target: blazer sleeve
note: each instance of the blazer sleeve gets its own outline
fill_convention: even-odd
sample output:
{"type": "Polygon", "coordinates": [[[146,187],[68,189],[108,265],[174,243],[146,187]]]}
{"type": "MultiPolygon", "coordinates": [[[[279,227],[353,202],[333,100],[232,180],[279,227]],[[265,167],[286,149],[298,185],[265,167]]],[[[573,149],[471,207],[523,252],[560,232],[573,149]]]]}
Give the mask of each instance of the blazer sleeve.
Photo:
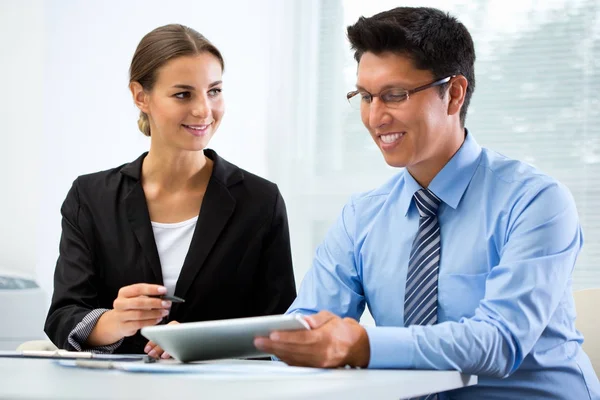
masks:
{"type": "Polygon", "coordinates": [[[296,288],[292,261],[289,229],[285,204],[280,192],[276,188],[276,195],[270,227],[266,234],[260,258],[257,294],[258,298],[254,315],[264,315],[283,314],[293,302],[296,296],[296,288]]]}
{"type": "Polygon", "coordinates": [[[92,310],[99,308],[98,299],[98,277],[93,264],[93,233],[91,220],[84,211],[80,202],[78,180],[75,180],[61,208],[62,220],[62,231],[59,248],[59,253],[54,276],[54,291],[49,311],[46,320],[44,329],[47,335],[57,347],[70,350],[78,350],[69,341],[69,335],[83,320],[92,310]]]}

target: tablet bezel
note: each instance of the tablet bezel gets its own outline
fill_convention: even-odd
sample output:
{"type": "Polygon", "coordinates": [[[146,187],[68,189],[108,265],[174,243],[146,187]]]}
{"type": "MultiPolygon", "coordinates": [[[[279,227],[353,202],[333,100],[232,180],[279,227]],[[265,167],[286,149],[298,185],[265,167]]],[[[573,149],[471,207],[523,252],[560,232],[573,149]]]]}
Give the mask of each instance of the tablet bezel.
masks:
{"type": "Polygon", "coordinates": [[[151,326],[142,328],[141,332],[143,336],[157,344],[178,361],[185,362],[227,358],[243,358],[267,356],[269,355],[255,348],[253,343],[255,337],[265,337],[274,331],[297,330],[311,330],[303,315],[297,314],[289,314],[231,319],[183,323],[179,324],[151,326]]]}

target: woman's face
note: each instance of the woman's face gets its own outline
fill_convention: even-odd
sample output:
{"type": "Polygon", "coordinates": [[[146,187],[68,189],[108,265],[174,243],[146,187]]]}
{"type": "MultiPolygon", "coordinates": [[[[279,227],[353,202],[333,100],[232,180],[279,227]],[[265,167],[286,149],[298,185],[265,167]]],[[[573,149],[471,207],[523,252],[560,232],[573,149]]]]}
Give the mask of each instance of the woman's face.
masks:
{"type": "Polygon", "coordinates": [[[210,53],[205,52],[198,55],[178,57],[169,61],[158,70],[154,88],[149,92],[142,92],[139,96],[143,97],[143,102],[139,102],[140,98],[134,93],[138,107],[147,114],[150,122],[152,146],[165,146],[182,150],[195,151],[204,149],[218,128],[224,113],[224,102],[222,92],[222,68],[218,59],[210,53]]]}

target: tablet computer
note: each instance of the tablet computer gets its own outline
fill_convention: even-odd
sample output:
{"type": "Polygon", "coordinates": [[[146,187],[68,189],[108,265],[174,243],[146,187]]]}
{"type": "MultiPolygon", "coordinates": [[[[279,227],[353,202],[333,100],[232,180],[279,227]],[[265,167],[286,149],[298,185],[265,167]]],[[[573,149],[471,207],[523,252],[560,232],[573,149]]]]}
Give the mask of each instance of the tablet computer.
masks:
{"type": "Polygon", "coordinates": [[[296,314],[280,315],[185,323],[144,327],[141,331],[142,335],[159,345],[173,357],[179,361],[184,362],[228,358],[239,358],[258,357],[268,355],[255,348],[253,342],[256,337],[266,337],[273,331],[296,330],[310,330],[309,326],[302,315],[296,314]]]}

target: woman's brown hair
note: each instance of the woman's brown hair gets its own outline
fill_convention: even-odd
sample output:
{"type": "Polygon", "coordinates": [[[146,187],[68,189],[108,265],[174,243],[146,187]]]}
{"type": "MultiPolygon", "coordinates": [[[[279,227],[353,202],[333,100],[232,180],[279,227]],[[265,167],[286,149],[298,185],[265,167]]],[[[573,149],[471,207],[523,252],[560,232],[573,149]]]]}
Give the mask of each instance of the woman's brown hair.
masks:
{"type": "MultiPolygon", "coordinates": [[[[218,49],[200,33],[186,26],[178,24],[170,24],[155,29],[144,36],[138,45],[133,57],[130,68],[130,82],[139,82],[145,91],[150,92],[155,84],[158,69],[172,59],[182,56],[196,55],[207,52],[213,55],[217,58],[224,70],[224,60],[218,49]]],[[[141,112],[138,121],[138,128],[147,136],[151,135],[147,113],[141,112]]]]}

